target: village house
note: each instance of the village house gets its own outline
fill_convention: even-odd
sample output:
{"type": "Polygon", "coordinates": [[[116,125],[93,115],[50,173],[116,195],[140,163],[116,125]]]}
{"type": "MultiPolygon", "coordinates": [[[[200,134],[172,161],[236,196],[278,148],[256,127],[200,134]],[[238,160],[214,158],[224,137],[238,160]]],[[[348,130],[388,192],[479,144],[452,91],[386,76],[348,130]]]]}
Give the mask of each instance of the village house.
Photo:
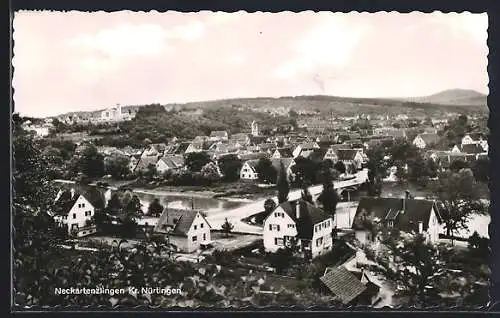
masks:
{"type": "Polygon", "coordinates": [[[197,152],[201,152],[203,151],[203,147],[204,143],[202,142],[191,142],[184,152],[185,154],[197,152]]]}
{"type": "Polygon", "coordinates": [[[408,191],[404,198],[379,198],[367,197],[361,198],[354,217],[352,225],[356,238],[360,243],[364,244],[376,241],[377,234],[372,231],[377,225],[382,227],[398,229],[403,232],[410,233],[419,233],[424,235],[427,241],[433,244],[438,243],[441,224],[441,217],[434,201],[415,199],[410,198],[408,191]]]}
{"type": "Polygon", "coordinates": [[[161,156],[159,155],[155,155],[157,156],[141,156],[141,157],[138,162],[133,171],[133,173],[140,173],[148,171],[148,169],[152,169],[156,170],[156,168],[158,161],[161,156]],[[151,168],[148,167],[153,167],[151,168]]]}
{"type": "Polygon", "coordinates": [[[421,149],[429,148],[431,146],[439,141],[439,136],[436,134],[427,133],[425,134],[421,134],[417,135],[413,141],[413,144],[417,147],[421,149]]]}
{"type": "Polygon", "coordinates": [[[228,132],[226,131],[212,131],[209,137],[211,141],[226,141],[229,139],[228,132]]]}
{"type": "Polygon", "coordinates": [[[145,157],[158,156],[163,155],[164,152],[167,147],[167,145],[163,143],[159,144],[152,144],[148,146],[149,147],[145,149],[142,154],[141,157],[145,157]]]}
{"type": "Polygon", "coordinates": [[[485,152],[482,146],[476,143],[465,143],[467,144],[456,145],[452,148],[451,152],[453,153],[457,153],[470,154],[477,155],[485,152]]]}
{"type": "Polygon", "coordinates": [[[181,170],[184,166],[184,157],[181,155],[168,155],[161,157],[158,161],[156,165],[156,169],[158,173],[162,174],[166,172],[167,171],[176,171],[181,170]]]}
{"type": "MultiPolygon", "coordinates": [[[[92,218],[95,214],[95,208],[89,200],[82,195],[73,190],[70,191],[71,199],[66,202],[60,202],[56,199],[56,204],[63,204],[63,206],[59,206],[58,209],[54,216],[54,221],[58,226],[67,228],[68,235],[79,237],[87,236],[96,232],[96,228],[95,224],[92,224],[92,218]]],[[[62,191],[60,193],[61,196],[62,191]]]]}
{"type": "Polygon", "coordinates": [[[339,266],[337,267],[326,267],[324,275],[320,279],[322,283],[326,286],[331,293],[339,298],[344,305],[363,305],[370,306],[375,304],[380,298],[380,287],[372,281],[364,270],[358,271],[349,271],[345,266],[339,266]]]}
{"type": "Polygon", "coordinates": [[[339,161],[343,162],[346,167],[348,166],[352,166],[356,169],[361,169],[364,161],[364,156],[363,158],[362,152],[356,149],[340,149],[338,150],[337,151],[337,161],[339,161]]]}
{"type": "Polygon", "coordinates": [[[238,134],[234,134],[229,138],[230,142],[237,143],[241,145],[245,145],[246,146],[250,144],[251,140],[249,134],[245,133],[236,133],[238,134]]]}
{"type": "Polygon", "coordinates": [[[305,151],[311,151],[315,149],[319,149],[320,148],[318,144],[315,142],[305,142],[307,143],[302,143],[296,146],[292,152],[293,158],[297,158],[297,157],[301,156],[302,152],[305,151]]]}
{"type": "Polygon", "coordinates": [[[212,244],[210,231],[211,226],[201,212],[197,210],[187,210],[173,209],[166,207],[162,213],[155,226],[154,231],[156,233],[163,234],[168,237],[168,241],[176,247],[178,251],[186,253],[191,253],[204,248],[208,247],[212,244]]]}
{"type": "Polygon", "coordinates": [[[297,201],[288,201],[281,204],[264,220],[264,228],[263,237],[264,247],[267,252],[274,252],[296,244],[304,255],[313,258],[324,254],[331,250],[333,244],[332,233],[334,222],[333,217],[321,209],[301,199],[297,201]]]}
{"type": "MultiPolygon", "coordinates": [[[[253,160],[248,160],[244,162],[240,171],[240,179],[245,180],[256,180],[259,178],[257,166],[259,159],[251,159],[253,160]]],[[[271,164],[278,173],[281,166],[281,162],[285,168],[286,174],[289,181],[293,181],[293,173],[292,168],[295,163],[294,158],[270,158],[271,164]]]]}
{"type": "Polygon", "coordinates": [[[284,147],[280,148],[277,148],[273,153],[271,157],[274,158],[278,159],[280,158],[293,157],[293,148],[291,147],[284,147]]]}

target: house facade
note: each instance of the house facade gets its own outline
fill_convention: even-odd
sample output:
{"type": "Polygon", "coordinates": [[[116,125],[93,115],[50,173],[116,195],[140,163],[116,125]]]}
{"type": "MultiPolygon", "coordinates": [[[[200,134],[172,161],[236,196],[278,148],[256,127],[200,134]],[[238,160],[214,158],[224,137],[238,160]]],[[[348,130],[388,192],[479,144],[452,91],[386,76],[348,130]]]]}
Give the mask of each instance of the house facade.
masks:
{"type": "Polygon", "coordinates": [[[402,232],[424,235],[427,241],[433,244],[438,242],[441,229],[441,218],[437,207],[434,201],[427,200],[411,199],[408,195],[404,198],[373,198],[369,197],[361,198],[353,220],[352,228],[355,232],[356,239],[362,244],[370,244],[378,241],[376,238],[379,233],[372,230],[377,227],[381,228],[396,229],[402,232]]]}
{"type": "Polygon", "coordinates": [[[432,134],[428,133],[430,134],[421,134],[416,137],[413,141],[413,144],[417,147],[421,149],[424,149],[435,143],[439,141],[439,136],[436,134],[432,134]]]}
{"type": "Polygon", "coordinates": [[[245,180],[257,180],[258,178],[258,173],[256,168],[257,162],[258,164],[258,159],[253,159],[255,160],[248,160],[244,162],[240,171],[240,179],[245,180]]]}
{"type": "Polygon", "coordinates": [[[178,251],[186,253],[191,253],[208,246],[212,244],[210,232],[211,227],[207,220],[201,213],[201,211],[193,210],[187,210],[171,209],[167,207],[163,212],[154,228],[154,233],[163,234],[168,238],[169,243],[174,244],[178,251]]]}
{"type": "Polygon", "coordinates": [[[54,215],[54,220],[57,225],[62,227],[66,227],[70,236],[83,237],[92,234],[96,232],[96,227],[89,224],[95,214],[95,208],[83,195],[72,192],[72,197],[70,201],[65,203],[63,207],[61,207],[61,212],[54,215]]]}
{"type": "Polygon", "coordinates": [[[184,166],[184,159],[182,156],[178,155],[168,155],[159,159],[157,163],[156,164],[156,169],[158,173],[164,173],[167,171],[177,171],[183,168],[184,166]]]}
{"type": "Polygon", "coordinates": [[[303,200],[285,202],[281,204],[265,219],[264,224],[263,240],[265,250],[269,252],[275,252],[281,249],[295,245],[297,246],[299,250],[309,257],[315,258],[326,253],[331,250],[333,245],[332,232],[334,226],[334,222],[333,218],[321,209],[303,200]]]}

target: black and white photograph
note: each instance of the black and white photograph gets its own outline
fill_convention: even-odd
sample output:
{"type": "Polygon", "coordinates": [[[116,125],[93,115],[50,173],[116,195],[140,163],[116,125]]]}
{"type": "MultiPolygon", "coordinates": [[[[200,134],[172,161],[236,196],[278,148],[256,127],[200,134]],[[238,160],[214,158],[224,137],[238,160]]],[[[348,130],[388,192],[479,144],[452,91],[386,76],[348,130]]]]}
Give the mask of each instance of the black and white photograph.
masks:
{"type": "Polygon", "coordinates": [[[489,258],[490,190],[488,110],[488,15],[484,13],[312,12],[231,12],[38,11],[20,10],[13,14],[12,100],[11,135],[12,150],[11,187],[12,308],[16,311],[62,309],[78,310],[151,308],[173,310],[292,308],[302,311],[312,307],[335,311],[361,307],[370,309],[485,308],[489,302],[489,258]]]}

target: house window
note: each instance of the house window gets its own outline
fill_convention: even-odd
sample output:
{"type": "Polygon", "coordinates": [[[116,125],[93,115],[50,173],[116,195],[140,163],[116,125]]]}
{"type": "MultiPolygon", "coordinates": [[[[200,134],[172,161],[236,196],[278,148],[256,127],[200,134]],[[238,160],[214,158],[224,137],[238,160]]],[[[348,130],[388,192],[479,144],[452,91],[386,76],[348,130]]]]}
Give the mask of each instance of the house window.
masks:
{"type": "Polygon", "coordinates": [[[193,242],[196,242],[197,240],[197,236],[193,236],[192,239],[193,242]]]}
{"type": "Polygon", "coordinates": [[[203,241],[207,240],[206,239],[206,234],[204,232],[203,237],[203,241]]]}
{"type": "Polygon", "coordinates": [[[200,228],[203,228],[204,226],[204,224],[202,222],[200,225],[200,228]]]}
{"type": "Polygon", "coordinates": [[[322,246],[323,240],[322,236],[320,239],[319,237],[316,241],[316,245],[318,248],[321,244],[322,246]]]}
{"type": "Polygon", "coordinates": [[[273,228],[272,224],[269,224],[269,230],[272,231],[273,229],[273,228]]]}
{"type": "Polygon", "coordinates": [[[393,221],[388,221],[388,225],[389,227],[393,227],[393,221]]]}
{"type": "Polygon", "coordinates": [[[196,224],[195,226],[194,224],[194,230],[198,229],[197,228],[196,224]]]}
{"type": "Polygon", "coordinates": [[[284,239],[282,238],[275,238],[275,245],[279,246],[283,246],[284,244],[284,239]]]}
{"type": "Polygon", "coordinates": [[[73,213],[73,219],[76,219],[76,213],[73,213]]]}
{"type": "Polygon", "coordinates": [[[287,227],[289,228],[293,228],[296,226],[293,224],[288,224],[287,227]]]}

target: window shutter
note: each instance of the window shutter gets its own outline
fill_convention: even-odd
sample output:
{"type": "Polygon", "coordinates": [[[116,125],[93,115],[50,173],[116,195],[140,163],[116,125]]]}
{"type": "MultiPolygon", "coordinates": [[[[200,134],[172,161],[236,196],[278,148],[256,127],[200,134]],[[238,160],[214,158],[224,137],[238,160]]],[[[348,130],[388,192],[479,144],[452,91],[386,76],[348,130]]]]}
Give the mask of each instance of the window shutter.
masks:
{"type": "Polygon", "coordinates": [[[269,224],[269,230],[272,231],[272,224],[269,224]]]}

